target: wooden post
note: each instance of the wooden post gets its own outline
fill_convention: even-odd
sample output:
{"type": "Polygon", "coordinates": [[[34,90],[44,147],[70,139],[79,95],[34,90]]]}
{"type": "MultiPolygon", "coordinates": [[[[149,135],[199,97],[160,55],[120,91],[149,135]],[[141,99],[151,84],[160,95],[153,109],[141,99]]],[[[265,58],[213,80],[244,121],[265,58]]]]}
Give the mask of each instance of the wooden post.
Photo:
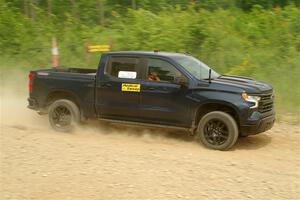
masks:
{"type": "Polygon", "coordinates": [[[88,50],[89,42],[86,42],[85,45],[85,59],[86,65],[89,65],[90,61],[90,56],[88,50]]]}
{"type": "Polygon", "coordinates": [[[113,46],[113,42],[111,37],[109,37],[109,38],[110,51],[112,51],[113,46]]]}

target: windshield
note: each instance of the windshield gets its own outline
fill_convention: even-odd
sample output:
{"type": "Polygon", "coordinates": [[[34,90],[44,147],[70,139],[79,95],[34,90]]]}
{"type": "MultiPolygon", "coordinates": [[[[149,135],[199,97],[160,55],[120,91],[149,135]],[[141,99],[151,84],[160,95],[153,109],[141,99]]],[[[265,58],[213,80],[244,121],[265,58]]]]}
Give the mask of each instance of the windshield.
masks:
{"type": "MultiPolygon", "coordinates": [[[[203,79],[208,79],[209,77],[209,70],[210,68],[208,66],[197,59],[191,56],[178,56],[174,57],[174,60],[180,64],[183,67],[192,75],[196,78],[200,80],[203,79]]],[[[213,70],[211,70],[211,77],[212,79],[216,78],[220,76],[218,73],[213,70]]]]}

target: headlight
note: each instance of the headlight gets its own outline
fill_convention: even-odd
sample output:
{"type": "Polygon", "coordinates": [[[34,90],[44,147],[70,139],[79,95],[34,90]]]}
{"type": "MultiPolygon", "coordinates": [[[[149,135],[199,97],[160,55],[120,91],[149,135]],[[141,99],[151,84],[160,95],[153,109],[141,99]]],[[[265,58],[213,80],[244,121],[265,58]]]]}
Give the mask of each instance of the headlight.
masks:
{"type": "Polygon", "coordinates": [[[251,108],[257,108],[258,106],[258,104],[261,98],[258,96],[253,96],[249,95],[245,92],[242,93],[242,98],[246,101],[250,103],[251,103],[250,109],[251,108]]]}

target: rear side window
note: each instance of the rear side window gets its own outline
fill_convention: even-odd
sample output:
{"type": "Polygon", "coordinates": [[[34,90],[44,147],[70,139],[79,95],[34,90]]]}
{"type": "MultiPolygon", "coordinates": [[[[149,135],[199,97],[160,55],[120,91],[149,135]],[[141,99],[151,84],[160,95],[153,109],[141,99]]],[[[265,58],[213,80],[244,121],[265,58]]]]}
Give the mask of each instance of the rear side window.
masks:
{"type": "Polygon", "coordinates": [[[173,65],[166,61],[160,59],[150,58],[149,57],[147,64],[148,62],[148,69],[147,76],[148,80],[153,81],[172,82],[170,83],[174,82],[175,78],[178,77],[182,76],[182,73],[176,69],[173,65]]]}
{"type": "Polygon", "coordinates": [[[107,68],[106,69],[106,74],[108,74],[115,77],[120,78],[136,79],[140,78],[139,69],[139,64],[140,60],[139,58],[129,57],[110,57],[107,68]]]}

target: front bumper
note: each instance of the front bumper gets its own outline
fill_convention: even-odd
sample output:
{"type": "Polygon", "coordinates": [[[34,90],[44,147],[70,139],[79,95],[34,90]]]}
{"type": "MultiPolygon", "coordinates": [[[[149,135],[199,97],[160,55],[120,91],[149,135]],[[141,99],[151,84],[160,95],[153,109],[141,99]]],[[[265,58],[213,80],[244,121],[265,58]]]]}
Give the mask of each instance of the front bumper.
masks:
{"type": "Polygon", "coordinates": [[[251,124],[240,125],[240,135],[242,136],[253,135],[261,133],[266,131],[272,128],[274,124],[275,120],[275,114],[273,111],[272,115],[262,118],[258,120],[254,123],[253,124],[253,120],[251,124]]]}

